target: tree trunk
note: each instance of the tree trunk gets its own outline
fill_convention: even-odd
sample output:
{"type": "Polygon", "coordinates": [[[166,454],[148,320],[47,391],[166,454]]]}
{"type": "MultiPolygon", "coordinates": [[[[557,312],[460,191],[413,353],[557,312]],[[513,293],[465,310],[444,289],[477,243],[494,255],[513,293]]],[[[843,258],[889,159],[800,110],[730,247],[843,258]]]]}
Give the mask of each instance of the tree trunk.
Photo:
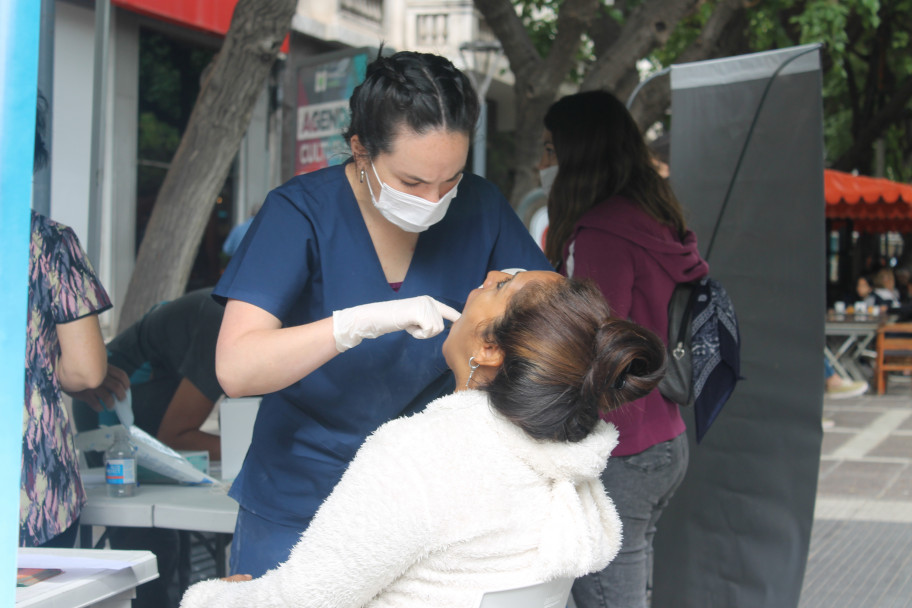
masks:
{"type": "Polygon", "coordinates": [[[184,291],[199,244],[216,198],[223,184],[250,121],[253,108],[289,28],[298,0],[239,0],[229,30],[203,84],[180,144],[163,182],[150,218],[120,314],[118,328],[123,329],[137,320],[155,303],[180,296],[184,291]]]}
{"type": "Polygon", "coordinates": [[[542,119],[547,108],[557,97],[558,89],[572,69],[583,34],[597,14],[600,0],[565,0],[559,9],[557,30],[554,42],[547,57],[542,58],[532,44],[510,0],[474,0],[476,8],[480,11],[500,42],[515,78],[516,127],[514,145],[515,182],[509,201],[516,207],[524,195],[537,185],[534,169],[540,156],[540,139],[543,128],[542,119]]]}
{"type": "Polygon", "coordinates": [[[516,106],[515,165],[515,179],[510,201],[515,207],[528,192],[537,185],[534,171],[540,152],[539,142],[543,128],[542,119],[547,108],[556,98],[560,87],[573,67],[583,33],[593,30],[597,49],[603,49],[583,81],[582,89],[603,88],[614,90],[636,65],[636,61],[664,43],[678,22],[694,10],[699,0],[647,0],[633,11],[619,30],[598,13],[600,2],[589,0],[564,0],[558,13],[555,39],[547,57],[543,59],[538,55],[509,0],[475,0],[475,4],[501,43],[515,77],[516,106]]]}
{"type": "Polygon", "coordinates": [[[651,51],[664,45],[679,22],[694,11],[699,4],[699,0],[645,0],[627,18],[619,37],[597,59],[585,77],[581,87],[583,90],[602,89],[615,90],[623,77],[634,66],[638,60],[648,55],[651,51]]]}
{"type": "Polygon", "coordinates": [[[851,147],[838,159],[833,164],[834,169],[849,172],[857,168],[870,156],[873,144],[889,127],[897,122],[905,112],[909,101],[912,97],[912,77],[909,77],[897,88],[884,108],[878,113],[866,124],[862,125],[851,147]]]}
{"type": "MultiPolygon", "coordinates": [[[[744,0],[721,0],[717,5],[698,37],[675,59],[675,64],[695,62],[714,58],[734,56],[750,52],[745,32],[748,22],[744,0]]],[[[641,89],[631,111],[640,126],[644,129],[662,119],[668,110],[671,102],[670,75],[665,75],[654,79],[641,89]]]]}

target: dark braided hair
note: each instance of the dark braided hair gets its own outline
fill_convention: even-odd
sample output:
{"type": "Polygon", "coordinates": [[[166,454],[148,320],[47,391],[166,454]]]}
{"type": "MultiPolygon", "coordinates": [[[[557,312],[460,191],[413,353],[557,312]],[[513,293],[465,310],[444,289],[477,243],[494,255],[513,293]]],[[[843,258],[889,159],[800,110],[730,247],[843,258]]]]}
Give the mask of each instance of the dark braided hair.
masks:
{"type": "Polygon", "coordinates": [[[447,59],[437,55],[402,51],[387,57],[380,56],[368,65],[365,79],[354,91],[350,99],[351,122],[343,136],[348,144],[356,134],[371,158],[391,151],[394,138],[402,127],[419,135],[438,129],[471,135],[474,131],[479,113],[479,105],[476,93],[468,78],[447,59]]]}
{"type": "Polygon", "coordinates": [[[498,345],[504,355],[504,361],[494,378],[481,389],[488,393],[494,408],[533,438],[575,442],[584,439],[598,422],[600,413],[611,411],[652,391],[664,375],[665,346],[654,333],[632,322],[612,317],[608,305],[595,284],[588,280],[565,279],[553,282],[529,282],[511,298],[504,315],[487,327],[483,334],[486,342],[498,345]]]}

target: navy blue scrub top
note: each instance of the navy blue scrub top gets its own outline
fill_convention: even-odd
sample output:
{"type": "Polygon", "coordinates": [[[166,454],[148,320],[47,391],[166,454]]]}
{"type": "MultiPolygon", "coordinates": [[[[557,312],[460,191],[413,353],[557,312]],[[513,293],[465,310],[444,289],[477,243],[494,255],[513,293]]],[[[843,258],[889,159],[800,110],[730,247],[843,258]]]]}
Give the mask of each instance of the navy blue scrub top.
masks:
{"type": "MultiPolygon", "coordinates": [[[[466,173],[444,219],[419,235],[414,255],[402,286],[395,292],[387,281],[342,165],[295,177],[269,195],[213,293],[218,297],[246,301],[275,315],[288,328],[330,317],[334,311],[366,303],[428,295],[461,311],[469,291],[479,286],[489,270],[515,267],[551,270],[546,258],[494,184],[466,173]]],[[[453,379],[440,350],[446,333],[421,341],[403,331],[364,341],[291,386],[263,397],[244,464],[229,493],[246,509],[269,520],[291,526],[305,525],[334,487],[365,438],[385,421],[421,410],[431,400],[453,390],[453,379]]]]}

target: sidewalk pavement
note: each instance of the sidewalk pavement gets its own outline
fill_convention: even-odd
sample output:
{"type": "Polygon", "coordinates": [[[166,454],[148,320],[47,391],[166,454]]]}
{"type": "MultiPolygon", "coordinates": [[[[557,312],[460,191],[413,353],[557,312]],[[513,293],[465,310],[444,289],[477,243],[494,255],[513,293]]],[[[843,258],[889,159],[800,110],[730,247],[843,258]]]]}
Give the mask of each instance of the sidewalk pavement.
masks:
{"type": "Polygon", "coordinates": [[[824,399],[824,433],[814,522],[800,608],[912,608],[912,385],[909,378],[891,376],[887,395],[868,394],[848,399],[824,399]]]}

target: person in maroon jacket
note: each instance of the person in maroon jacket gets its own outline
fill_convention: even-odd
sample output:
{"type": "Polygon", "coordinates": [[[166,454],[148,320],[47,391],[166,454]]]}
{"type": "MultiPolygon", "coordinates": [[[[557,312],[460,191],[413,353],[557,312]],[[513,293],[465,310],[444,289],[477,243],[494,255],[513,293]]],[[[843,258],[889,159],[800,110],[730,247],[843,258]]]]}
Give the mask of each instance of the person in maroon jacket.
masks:
{"type": "MultiPolygon", "coordinates": [[[[616,316],[634,321],[665,338],[668,334],[667,304],[677,283],[699,279],[708,273],[708,266],[698,252],[696,235],[686,228],[682,209],[666,180],[657,173],[642,135],[623,103],[606,91],[590,91],[564,97],[552,105],[545,116],[544,148],[539,169],[558,166],[548,200],[549,229],[544,252],[552,263],[566,276],[592,279],[597,283],[616,316]]],[[[578,608],[609,607],[636,608],[646,607],[652,560],[652,542],[659,517],[687,471],[688,453],[685,426],[677,405],[654,390],[645,397],[603,416],[618,427],[620,440],[602,475],[603,484],[616,504],[623,523],[623,545],[619,556],[604,570],[577,580],[572,589],[578,608]]]]}

